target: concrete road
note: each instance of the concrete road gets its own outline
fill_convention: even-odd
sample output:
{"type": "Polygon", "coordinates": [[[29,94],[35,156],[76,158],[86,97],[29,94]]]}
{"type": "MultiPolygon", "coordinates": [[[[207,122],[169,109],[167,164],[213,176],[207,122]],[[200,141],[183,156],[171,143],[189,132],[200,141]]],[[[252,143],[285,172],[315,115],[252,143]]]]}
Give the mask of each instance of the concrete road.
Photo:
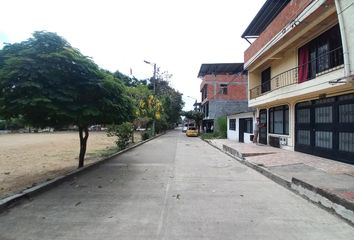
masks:
{"type": "Polygon", "coordinates": [[[251,169],[235,161],[197,138],[188,138],[180,132],[173,131],[155,140],[151,141],[100,166],[60,185],[0,215],[0,240],[24,239],[64,240],[93,239],[194,239],[263,239],[302,239],[316,239],[325,240],[354,239],[354,228],[341,220],[280,186],[251,169]]]}

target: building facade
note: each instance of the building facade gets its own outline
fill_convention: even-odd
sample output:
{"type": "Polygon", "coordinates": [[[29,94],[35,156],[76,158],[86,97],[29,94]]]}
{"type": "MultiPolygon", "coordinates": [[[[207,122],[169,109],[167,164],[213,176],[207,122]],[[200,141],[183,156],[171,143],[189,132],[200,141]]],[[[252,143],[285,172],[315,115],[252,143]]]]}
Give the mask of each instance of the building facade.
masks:
{"type": "Polygon", "coordinates": [[[202,64],[198,76],[202,81],[200,86],[201,98],[201,109],[204,114],[204,117],[202,127],[204,131],[212,132],[216,124],[215,120],[219,117],[240,111],[245,111],[248,109],[247,96],[247,72],[244,71],[243,67],[243,63],[228,63],[224,64],[202,64]]]}
{"type": "Polygon", "coordinates": [[[257,114],[267,127],[262,130],[259,137],[261,143],[320,156],[354,164],[354,23],[354,0],[286,0],[282,1],[268,0],[241,36],[247,40],[255,38],[244,54],[245,67],[248,71],[248,88],[249,106],[257,108],[257,114]]]}
{"type": "Polygon", "coordinates": [[[254,129],[254,124],[256,120],[255,117],[255,110],[254,112],[251,108],[248,112],[245,112],[235,113],[227,116],[227,137],[229,140],[233,140],[238,142],[247,143],[252,143],[254,134],[253,133],[254,129]]]}

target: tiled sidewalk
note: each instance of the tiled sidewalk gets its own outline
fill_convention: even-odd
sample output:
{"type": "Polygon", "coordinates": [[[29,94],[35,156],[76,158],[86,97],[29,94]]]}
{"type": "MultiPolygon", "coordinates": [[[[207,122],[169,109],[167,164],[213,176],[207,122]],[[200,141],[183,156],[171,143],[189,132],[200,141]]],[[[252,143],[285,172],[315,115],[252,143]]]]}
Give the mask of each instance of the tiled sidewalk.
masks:
{"type": "Polygon", "coordinates": [[[207,142],[222,150],[230,153],[231,148],[231,155],[242,156],[244,160],[238,159],[243,161],[248,165],[263,173],[268,176],[276,176],[273,180],[280,179],[285,182],[288,187],[313,201],[318,203],[336,212],[343,217],[335,208],[339,206],[345,208],[346,219],[354,224],[354,165],[347,164],[324,158],[298,152],[285,150],[264,145],[240,143],[226,139],[214,139],[207,142]],[[301,185],[301,188],[298,188],[297,184],[301,185]],[[331,202],[329,205],[328,200],[331,202]],[[323,197],[326,199],[321,199],[323,197]]]}

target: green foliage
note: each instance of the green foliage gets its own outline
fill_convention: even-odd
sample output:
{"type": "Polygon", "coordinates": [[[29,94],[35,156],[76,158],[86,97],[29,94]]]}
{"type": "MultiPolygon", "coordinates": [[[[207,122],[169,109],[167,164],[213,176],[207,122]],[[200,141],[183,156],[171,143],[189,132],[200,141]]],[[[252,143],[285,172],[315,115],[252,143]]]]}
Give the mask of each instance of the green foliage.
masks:
{"type": "Polygon", "coordinates": [[[24,120],[20,117],[16,118],[12,118],[5,120],[0,120],[0,130],[18,130],[22,128],[25,128],[25,124],[24,120]]]}
{"type": "Polygon", "coordinates": [[[204,140],[209,139],[217,139],[222,138],[220,135],[220,133],[215,131],[216,132],[210,133],[203,133],[199,136],[204,140]]]}
{"type": "Polygon", "coordinates": [[[125,122],[119,125],[110,125],[107,131],[107,135],[113,137],[111,136],[116,136],[117,138],[116,143],[119,149],[121,150],[126,148],[129,144],[129,142],[134,132],[133,124],[129,122],[125,122]]]}
{"type": "Polygon", "coordinates": [[[142,139],[143,141],[149,139],[150,137],[149,131],[148,133],[147,131],[142,134],[142,139]]]}
{"type": "Polygon", "coordinates": [[[124,96],[124,87],[122,83],[111,75],[102,72],[94,62],[74,48],[64,39],[54,33],[46,32],[35,32],[32,38],[20,43],[8,44],[0,51],[0,87],[1,91],[0,95],[1,115],[7,119],[21,115],[26,122],[34,127],[61,126],[73,124],[84,127],[96,123],[118,122],[124,120],[131,115],[129,99],[124,96]]]}
{"type": "Polygon", "coordinates": [[[216,119],[216,126],[214,130],[215,131],[217,132],[220,138],[227,138],[227,120],[226,116],[223,116],[216,119]]]}
{"type": "Polygon", "coordinates": [[[127,86],[132,87],[136,87],[140,85],[146,85],[147,83],[147,81],[145,80],[138,80],[138,79],[134,77],[132,78],[124,74],[117,70],[117,71],[113,73],[114,77],[118,78],[119,79],[127,86]]]}

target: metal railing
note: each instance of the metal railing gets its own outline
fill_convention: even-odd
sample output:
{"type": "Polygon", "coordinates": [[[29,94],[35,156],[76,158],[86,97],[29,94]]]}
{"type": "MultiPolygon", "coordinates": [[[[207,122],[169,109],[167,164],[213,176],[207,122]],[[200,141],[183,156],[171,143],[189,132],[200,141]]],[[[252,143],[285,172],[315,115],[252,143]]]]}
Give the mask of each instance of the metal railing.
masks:
{"type": "Polygon", "coordinates": [[[269,80],[249,90],[250,92],[250,100],[278,89],[284,87],[314,79],[318,76],[335,70],[343,66],[343,56],[342,47],[339,47],[331,51],[327,52],[308,62],[304,64],[294,68],[288,70],[275,76],[269,80]],[[306,74],[304,74],[303,68],[307,68],[306,74]],[[299,74],[302,70],[301,78],[299,80],[299,74]]]}

